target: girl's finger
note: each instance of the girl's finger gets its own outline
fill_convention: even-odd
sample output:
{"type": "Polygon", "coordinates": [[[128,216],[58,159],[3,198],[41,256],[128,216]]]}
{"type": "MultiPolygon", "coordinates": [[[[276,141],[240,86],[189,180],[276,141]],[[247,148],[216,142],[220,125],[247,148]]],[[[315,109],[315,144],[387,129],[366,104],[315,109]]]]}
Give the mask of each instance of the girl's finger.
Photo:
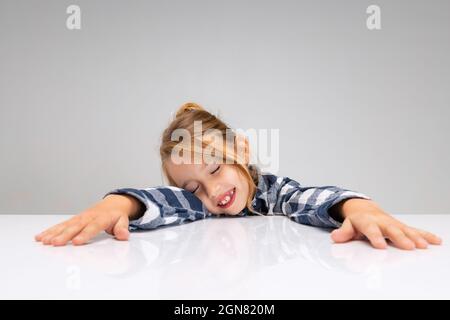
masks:
{"type": "Polygon", "coordinates": [[[56,236],[60,234],[66,227],[67,229],[67,225],[61,225],[61,226],[50,231],[44,235],[43,235],[41,240],[43,244],[51,244],[51,240],[56,236]]]}
{"type": "Polygon", "coordinates": [[[61,223],[51,227],[40,233],[35,236],[35,240],[37,241],[41,241],[47,236],[51,234],[58,233],[63,227],[64,229],[64,224],[66,222],[64,222],[62,223],[61,223]]]}
{"type": "Polygon", "coordinates": [[[66,245],[69,240],[70,240],[84,228],[88,223],[86,222],[79,222],[79,223],[71,225],[70,225],[62,231],[62,232],[51,239],[51,244],[55,246],[61,246],[66,245]]]}
{"type": "Polygon", "coordinates": [[[129,236],[129,232],[128,228],[129,224],[129,220],[128,217],[123,215],[119,218],[114,227],[113,232],[116,239],[121,240],[128,240],[129,236]]]}
{"type": "Polygon", "coordinates": [[[51,244],[51,240],[56,236],[60,234],[60,233],[64,231],[64,229],[68,227],[67,225],[62,225],[58,228],[56,228],[48,232],[43,235],[41,240],[43,244],[47,245],[51,244]]]}
{"type": "Polygon", "coordinates": [[[50,228],[39,234],[34,238],[38,241],[43,241],[41,242],[45,244],[49,244],[51,243],[51,239],[60,234],[64,229],[69,227],[70,226],[84,221],[88,219],[87,215],[83,214],[79,214],[50,228]]]}
{"type": "Polygon", "coordinates": [[[376,223],[371,223],[367,224],[367,223],[358,228],[360,232],[366,236],[372,245],[374,247],[378,249],[384,249],[388,246],[381,231],[379,227],[376,223]]]}
{"type": "Polygon", "coordinates": [[[366,239],[365,235],[358,231],[356,231],[356,234],[354,238],[356,240],[364,240],[366,239]]]}
{"type": "Polygon", "coordinates": [[[440,245],[442,243],[442,239],[434,234],[433,233],[418,229],[414,228],[411,229],[413,229],[420,233],[422,236],[428,243],[436,245],[440,245]]]}
{"type": "Polygon", "coordinates": [[[407,237],[412,240],[415,244],[415,246],[416,248],[425,249],[428,247],[428,243],[422,236],[419,232],[411,228],[407,227],[403,229],[403,231],[407,237]]]}
{"type": "Polygon", "coordinates": [[[109,227],[110,221],[109,219],[102,218],[98,218],[93,220],[76,235],[72,240],[73,245],[78,245],[85,244],[99,233],[109,227]]]}
{"type": "Polygon", "coordinates": [[[341,243],[349,241],[355,236],[355,231],[351,222],[350,219],[345,219],[341,227],[332,231],[331,236],[332,240],[337,243],[341,243]]]}
{"type": "Polygon", "coordinates": [[[389,225],[384,229],[384,234],[393,242],[395,246],[401,249],[410,250],[414,249],[416,247],[415,246],[414,242],[409,239],[403,232],[399,227],[393,225],[389,225]]]}

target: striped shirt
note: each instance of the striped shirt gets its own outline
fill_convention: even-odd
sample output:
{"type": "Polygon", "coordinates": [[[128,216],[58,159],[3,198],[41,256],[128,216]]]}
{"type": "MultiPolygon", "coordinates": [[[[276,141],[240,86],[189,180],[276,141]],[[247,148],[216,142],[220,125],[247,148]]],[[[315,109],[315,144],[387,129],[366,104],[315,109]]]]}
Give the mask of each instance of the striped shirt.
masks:
{"type": "MultiPolygon", "coordinates": [[[[353,198],[372,199],[364,194],[335,186],[305,186],[294,180],[287,177],[274,175],[270,173],[262,172],[257,168],[257,188],[251,203],[254,213],[246,208],[234,216],[261,215],[283,215],[298,223],[319,227],[330,228],[340,227],[342,223],[332,218],[327,210],[332,206],[346,199],[353,198]]],[[[159,227],[178,225],[206,218],[218,216],[209,212],[203,203],[193,193],[177,187],[169,186],[157,186],[143,189],[127,188],[121,188],[110,191],[103,198],[110,194],[124,194],[132,196],[141,202],[146,208],[144,213],[139,219],[129,221],[129,231],[155,229],[159,227]]]]}

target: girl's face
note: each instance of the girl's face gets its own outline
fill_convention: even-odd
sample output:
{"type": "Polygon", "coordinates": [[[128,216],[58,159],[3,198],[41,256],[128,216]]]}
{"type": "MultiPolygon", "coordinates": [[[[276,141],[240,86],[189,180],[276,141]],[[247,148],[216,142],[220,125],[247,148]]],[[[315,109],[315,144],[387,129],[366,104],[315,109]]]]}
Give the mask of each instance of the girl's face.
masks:
{"type": "Polygon", "coordinates": [[[245,179],[235,165],[229,164],[184,164],[177,164],[168,159],[165,164],[167,171],[178,187],[182,188],[196,195],[211,213],[216,214],[222,214],[235,215],[241,212],[246,206],[247,199],[249,194],[249,187],[245,179]]]}

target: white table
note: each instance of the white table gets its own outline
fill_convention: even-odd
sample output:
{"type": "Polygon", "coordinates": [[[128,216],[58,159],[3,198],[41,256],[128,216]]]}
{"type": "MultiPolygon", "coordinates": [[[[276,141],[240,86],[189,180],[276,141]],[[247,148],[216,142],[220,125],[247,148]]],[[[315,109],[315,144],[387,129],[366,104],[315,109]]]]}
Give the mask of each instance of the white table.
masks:
{"type": "Polygon", "coordinates": [[[123,242],[115,240],[105,233],[100,235],[88,245],[58,247],[46,246],[34,241],[34,234],[70,216],[34,215],[0,215],[0,299],[39,298],[78,299],[82,298],[193,299],[271,299],[354,298],[358,299],[377,298],[450,298],[450,250],[447,242],[450,237],[450,215],[403,215],[398,218],[414,226],[434,232],[443,238],[442,246],[431,246],[425,250],[404,251],[391,247],[385,250],[372,249],[366,241],[355,241],[345,244],[333,244],[327,230],[298,224],[284,217],[213,218],[147,232],[132,233],[129,241],[123,242]]]}

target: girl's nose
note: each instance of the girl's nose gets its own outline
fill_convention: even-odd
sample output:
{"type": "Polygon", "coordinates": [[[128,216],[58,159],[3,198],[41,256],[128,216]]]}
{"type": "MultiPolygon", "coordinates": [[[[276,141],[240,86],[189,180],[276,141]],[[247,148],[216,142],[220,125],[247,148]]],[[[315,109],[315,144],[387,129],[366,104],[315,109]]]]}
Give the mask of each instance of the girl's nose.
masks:
{"type": "Polygon", "coordinates": [[[220,185],[216,184],[208,183],[210,184],[205,185],[206,191],[208,196],[215,205],[217,203],[218,197],[220,194],[220,185]]]}

